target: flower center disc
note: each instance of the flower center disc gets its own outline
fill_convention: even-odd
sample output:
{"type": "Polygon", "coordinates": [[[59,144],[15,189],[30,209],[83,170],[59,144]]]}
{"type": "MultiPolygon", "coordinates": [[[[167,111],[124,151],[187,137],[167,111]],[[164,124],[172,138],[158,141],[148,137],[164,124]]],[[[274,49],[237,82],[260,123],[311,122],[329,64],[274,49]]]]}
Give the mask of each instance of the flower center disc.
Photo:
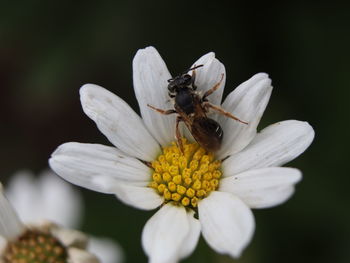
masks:
{"type": "Polygon", "coordinates": [[[213,154],[208,152],[196,143],[189,143],[186,139],[182,138],[183,143],[184,153],[181,152],[176,142],[172,142],[171,145],[162,149],[162,154],[159,155],[157,159],[151,163],[153,169],[152,180],[149,186],[155,189],[160,195],[164,196],[165,202],[169,202],[171,201],[177,204],[181,204],[186,207],[196,208],[198,204],[198,201],[208,196],[210,193],[218,188],[220,178],[222,174],[219,169],[221,165],[221,161],[215,160],[213,154]]]}
{"type": "Polygon", "coordinates": [[[54,237],[49,233],[41,231],[28,229],[16,240],[9,242],[3,254],[3,262],[8,263],[67,263],[67,253],[65,247],[54,237]]]}

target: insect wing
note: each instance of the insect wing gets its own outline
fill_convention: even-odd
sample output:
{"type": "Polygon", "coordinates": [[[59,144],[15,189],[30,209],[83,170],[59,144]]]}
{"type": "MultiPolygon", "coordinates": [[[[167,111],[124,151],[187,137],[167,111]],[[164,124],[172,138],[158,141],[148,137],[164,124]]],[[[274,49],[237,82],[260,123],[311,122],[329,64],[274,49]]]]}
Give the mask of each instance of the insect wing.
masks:
{"type": "Polygon", "coordinates": [[[191,128],[191,132],[196,141],[203,147],[207,150],[211,152],[217,151],[220,148],[223,136],[223,131],[221,127],[215,120],[208,118],[202,117],[204,118],[196,118],[193,122],[191,128]]]}

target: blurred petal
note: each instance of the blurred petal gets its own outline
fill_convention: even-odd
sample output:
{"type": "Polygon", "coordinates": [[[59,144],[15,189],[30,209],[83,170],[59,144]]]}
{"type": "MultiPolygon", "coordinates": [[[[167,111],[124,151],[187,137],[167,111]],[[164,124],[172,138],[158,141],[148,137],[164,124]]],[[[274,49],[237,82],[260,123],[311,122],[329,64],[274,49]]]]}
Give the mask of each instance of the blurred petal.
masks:
{"type": "Polygon", "coordinates": [[[75,188],[52,172],[46,171],[40,177],[37,181],[38,185],[37,190],[41,197],[41,199],[37,206],[41,206],[41,210],[45,210],[43,216],[43,218],[50,220],[66,227],[74,228],[78,227],[81,223],[83,210],[83,201],[81,196],[79,190],[75,188]]]}
{"type": "Polygon", "coordinates": [[[15,238],[19,235],[21,234],[24,229],[24,228],[20,220],[15,211],[4,195],[3,193],[3,189],[1,183],[0,184],[0,235],[8,240],[14,239],[15,238]]]}
{"type": "Polygon", "coordinates": [[[103,238],[91,237],[89,239],[88,251],[89,251],[94,254],[98,257],[101,263],[120,263],[124,262],[124,257],[122,248],[115,242],[111,239],[107,238],[103,238]]]}
{"type": "MultiPolygon", "coordinates": [[[[208,97],[208,100],[212,103],[216,105],[220,105],[221,103],[223,91],[225,86],[226,74],[225,68],[223,64],[219,60],[215,58],[215,53],[211,52],[204,55],[197,60],[192,66],[204,65],[196,70],[196,74],[195,85],[197,86],[197,90],[203,94],[210,89],[220,82],[223,73],[224,76],[220,86],[217,90],[208,97]]],[[[192,71],[188,72],[192,75],[192,71]]]]}
{"type": "Polygon", "coordinates": [[[33,174],[29,171],[23,171],[18,172],[11,177],[9,182],[5,190],[7,198],[10,202],[16,209],[19,216],[23,222],[30,223],[34,222],[39,219],[40,220],[45,219],[43,211],[44,212],[45,208],[40,209],[40,204],[42,200],[38,190],[36,179],[35,179],[33,174]]]}
{"type": "Polygon", "coordinates": [[[180,253],[180,258],[182,259],[187,257],[192,254],[192,253],[196,247],[200,236],[201,227],[200,223],[198,219],[194,218],[194,213],[191,209],[191,211],[187,211],[187,215],[189,223],[189,232],[187,236],[182,244],[182,250],[180,253]]]}
{"type": "Polygon", "coordinates": [[[150,169],[140,161],[134,158],[127,156],[116,148],[97,144],[87,144],[71,142],[60,145],[51,156],[49,163],[52,169],[59,175],[66,180],[72,183],[91,190],[106,193],[114,193],[113,189],[107,189],[111,186],[104,187],[94,182],[99,178],[97,177],[109,177],[118,182],[121,182],[138,185],[147,185],[150,178],[150,169]]]}
{"type": "Polygon", "coordinates": [[[52,233],[55,237],[59,239],[59,240],[63,245],[67,247],[72,246],[79,248],[85,249],[88,243],[88,237],[83,233],[79,231],[62,227],[58,225],[52,224],[50,227],[52,233]]]}
{"type": "Polygon", "coordinates": [[[94,121],[101,132],[118,148],[129,155],[145,161],[152,161],[160,150],[157,142],[150,134],[144,125],[141,119],[127,103],[114,94],[103,88],[92,84],[86,84],[80,88],[80,96],[83,109],[86,114],[94,121]]]}
{"type": "Polygon", "coordinates": [[[254,231],[255,225],[253,215],[251,211],[240,199],[229,193],[219,192],[211,192],[209,196],[199,202],[198,210],[199,212],[199,219],[201,223],[203,236],[208,243],[216,252],[229,255],[236,258],[239,257],[243,250],[250,241],[254,231]]]}
{"type": "Polygon", "coordinates": [[[6,194],[11,203],[14,205],[22,221],[29,223],[33,223],[37,221],[49,220],[68,227],[77,227],[81,219],[82,210],[83,206],[81,197],[78,190],[73,188],[73,187],[53,173],[48,171],[44,172],[37,180],[29,171],[20,171],[10,178],[8,187],[6,189],[6,194]]]}
{"type": "Polygon", "coordinates": [[[1,255],[4,249],[5,251],[5,249],[7,245],[7,240],[3,237],[0,235],[0,253],[1,255]]]}
{"type": "Polygon", "coordinates": [[[177,262],[180,256],[179,254],[183,251],[182,247],[183,243],[190,232],[187,214],[185,208],[181,206],[175,206],[169,203],[165,205],[149,219],[144,227],[142,235],[142,244],[145,251],[149,258],[149,263],[173,263],[177,262]]]}
{"type": "Polygon", "coordinates": [[[248,122],[248,125],[244,124],[222,115],[218,113],[218,120],[222,125],[224,135],[221,149],[217,153],[218,158],[222,159],[239,151],[248,145],[255,136],[257,127],[267,105],[272,91],[271,80],[266,73],[259,73],[240,85],[228,95],[223,104],[222,108],[244,121],[248,122]]]}
{"type": "Polygon", "coordinates": [[[169,115],[163,115],[151,109],[151,108],[146,105],[149,104],[157,108],[166,110],[175,108],[170,100],[167,87],[168,85],[168,80],[171,76],[162,58],[154,47],[146,47],[148,48],[138,50],[133,61],[133,78],[135,94],[138,101],[142,118],[147,128],[156,140],[163,146],[168,145],[170,141],[174,140],[175,130],[175,114],[169,115]]]}
{"type": "Polygon", "coordinates": [[[232,176],[224,178],[220,181],[219,191],[229,192],[237,196],[251,208],[266,208],[278,205],[290,198],[294,191],[294,185],[301,180],[301,173],[298,169],[281,167],[273,167],[271,168],[267,168],[251,170],[232,176]]]}
{"type": "Polygon", "coordinates": [[[162,197],[158,194],[156,192],[153,188],[145,187],[141,187],[125,184],[119,184],[115,186],[115,193],[118,198],[125,203],[136,208],[146,210],[151,210],[156,208],[160,206],[164,201],[162,197]]]}
{"type": "Polygon", "coordinates": [[[314,137],[314,129],[306,122],[291,120],[279,122],[269,126],[260,132],[247,147],[240,152],[231,156],[223,162],[222,167],[224,171],[224,176],[230,176],[252,169],[276,166],[280,166],[294,159],[306,150],[311,143],[314,137]]]}
{"type": "Polygon", "coordinates": [[[72,247],[71,247],[69,248],[68,249],[68,254],[69,262],[72,263],[100,263],[96,256],[84,250],[72,247]]]}

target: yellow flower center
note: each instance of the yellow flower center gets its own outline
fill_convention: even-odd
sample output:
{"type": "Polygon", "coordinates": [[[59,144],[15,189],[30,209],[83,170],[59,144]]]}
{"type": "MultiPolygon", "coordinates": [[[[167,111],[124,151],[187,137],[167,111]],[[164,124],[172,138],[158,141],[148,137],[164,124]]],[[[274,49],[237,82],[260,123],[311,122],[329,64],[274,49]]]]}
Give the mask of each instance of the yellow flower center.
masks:
{"type": "Polygon", "coordinates": [[[182,138],[183,142],[184,153],[181,152],[176,142],[172,142],[170,146],[163,148],[161,153],[156,160],[151,163],[154,172],[152,174],[152,180],[149,186],[153,188],[162,196],[164,196],[165,202],[172,202],[176,204],[180,204],[186,207],[196,208],[200,200],[208,196],[210,193],[218,188],[220,178],[222,174],[219,169],[221,165],[221,161],[215,160],[213,154],[208,152],[196,143],[189,143],[186,139],[182,138]]]}
{"type": "Polygon", "coordinates": [[[54,237],[50,233],[45,231],[35,230],[30,230],[28,229],[20,236],[15,240],[8,243],[4,251],[2,256],[0,256],[0,262],[9,263],[67,263],[67,255],[66,248],[54,237]]]}

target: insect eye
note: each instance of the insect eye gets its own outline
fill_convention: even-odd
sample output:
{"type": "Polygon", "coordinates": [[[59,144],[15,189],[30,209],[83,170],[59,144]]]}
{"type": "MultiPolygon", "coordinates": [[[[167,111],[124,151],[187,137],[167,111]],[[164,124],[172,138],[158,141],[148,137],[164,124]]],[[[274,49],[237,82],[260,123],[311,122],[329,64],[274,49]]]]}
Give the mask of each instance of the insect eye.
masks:
{"type": "Polygon", "coordinates": [[[192,76],[188,74],[187,74],[183,76],[184,82],[186,85],[190,85],[192,81],[192,76]]]}
{"type": "Polygon", "coordinates": [[[187,74],[185,75],[184,76],[185,81],[186,80],[189,80],[193,77],[191,75],[187,74]]]}

